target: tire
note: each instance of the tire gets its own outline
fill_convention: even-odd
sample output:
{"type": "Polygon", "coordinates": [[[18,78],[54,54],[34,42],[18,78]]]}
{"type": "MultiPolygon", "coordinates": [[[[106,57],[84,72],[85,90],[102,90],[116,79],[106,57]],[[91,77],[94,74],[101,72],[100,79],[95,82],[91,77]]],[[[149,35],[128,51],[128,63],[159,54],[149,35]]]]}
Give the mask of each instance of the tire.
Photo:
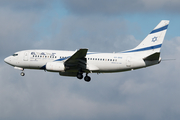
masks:
{"type": "Polygon", "coordinates": [[[90,82],[91,81],[91,77],[87,76],[86,75],[84,79],[86,82],[90,82]]]}
{"type": "Polygon", "coordinates": [[[82,79],[83,78],[83,74],[78,73],[77,76],[78,79],[82,79]]]}
{"type": "Polygon", "coordinates": [[[25,76],[25,73],[23,72],[20,73],[21,76],[25,76]]]}

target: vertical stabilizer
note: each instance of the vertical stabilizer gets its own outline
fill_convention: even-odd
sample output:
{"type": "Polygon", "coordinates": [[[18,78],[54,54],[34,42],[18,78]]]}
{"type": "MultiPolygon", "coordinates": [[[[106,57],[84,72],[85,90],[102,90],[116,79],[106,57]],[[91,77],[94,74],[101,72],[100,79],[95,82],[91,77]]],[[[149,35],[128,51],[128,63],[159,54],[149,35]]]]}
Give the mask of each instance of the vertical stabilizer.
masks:
{"type": "Polygon", "coordinates": [[[153,52],[160,52],[160,49],[162,45],[167,29],[169,24],[169,20],[162,20],[149,34],[138,46],[133,49],[126,51],[125,52],[125,53],[130,52],[137,52],[146,51],[153,50],[153,52]]]}
{"type": "Polygon", "coordinates": [[[160,53],[160,49],[162,45],[167,29],[169,24],[169,21],[167,20],[162,20],[152,31],[137,47],[134,49],[142,49],[147,48],[148,51],[148,47],[150,50],[151,46],[153,49],[153,46],[156,50],[157,48],[160,53]]]}

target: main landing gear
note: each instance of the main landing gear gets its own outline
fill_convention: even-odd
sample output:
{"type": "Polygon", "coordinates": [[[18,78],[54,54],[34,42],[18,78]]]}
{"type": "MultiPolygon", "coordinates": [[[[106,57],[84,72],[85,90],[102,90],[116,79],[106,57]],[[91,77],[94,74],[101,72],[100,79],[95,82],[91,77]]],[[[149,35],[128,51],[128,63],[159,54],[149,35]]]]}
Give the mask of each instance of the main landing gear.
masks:
{"type": "MultiPolygon", "coordinates": [[[[86,77],[85,75],[84,79],[86,82],[90,82],[91,81],[91,77],[88,76],[88,73],[86,73],[86,77]]],[[[83,77],[83,73],[78,73],[77,76],[78,79],[82,79],[83,77]]]]}
{"type": "Polygon", "coordinates": [[[78,73],[77,76],[78,79],[82,79],[83,77],[83,73],[78,73]]]}
{"type": "Polygon", "coordinates": [[[84,79],[86,82],[90,82],[91,81],[91,77],[90,77],[86,75],[84,78],[84,79]]]}

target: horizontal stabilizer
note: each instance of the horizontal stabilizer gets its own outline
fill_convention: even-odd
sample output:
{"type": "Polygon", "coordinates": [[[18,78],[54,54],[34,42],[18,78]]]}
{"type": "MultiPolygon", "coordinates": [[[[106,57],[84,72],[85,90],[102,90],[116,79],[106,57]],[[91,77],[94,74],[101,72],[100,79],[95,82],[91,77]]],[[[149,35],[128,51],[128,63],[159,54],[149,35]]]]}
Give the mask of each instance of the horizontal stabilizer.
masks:
{"type": "Polygon", "coordinates": [[[143,59],[146,61],[150,61],[159,60],[160,54],[160,52],[156,52],[156,53],[150,55],[143,59]]]}

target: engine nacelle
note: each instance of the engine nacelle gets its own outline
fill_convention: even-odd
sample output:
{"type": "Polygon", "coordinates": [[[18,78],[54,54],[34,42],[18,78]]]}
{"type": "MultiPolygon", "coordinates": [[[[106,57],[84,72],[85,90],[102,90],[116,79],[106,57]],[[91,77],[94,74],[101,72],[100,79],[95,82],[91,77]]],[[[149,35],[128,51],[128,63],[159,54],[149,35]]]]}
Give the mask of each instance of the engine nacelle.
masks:
{"type": "Polygon", "coordinates": [[[46,69],[47,71],[58,72],[63,72],[65,69],[64,63],[60,62],[48,62],[46,65],[46,69]]]}

